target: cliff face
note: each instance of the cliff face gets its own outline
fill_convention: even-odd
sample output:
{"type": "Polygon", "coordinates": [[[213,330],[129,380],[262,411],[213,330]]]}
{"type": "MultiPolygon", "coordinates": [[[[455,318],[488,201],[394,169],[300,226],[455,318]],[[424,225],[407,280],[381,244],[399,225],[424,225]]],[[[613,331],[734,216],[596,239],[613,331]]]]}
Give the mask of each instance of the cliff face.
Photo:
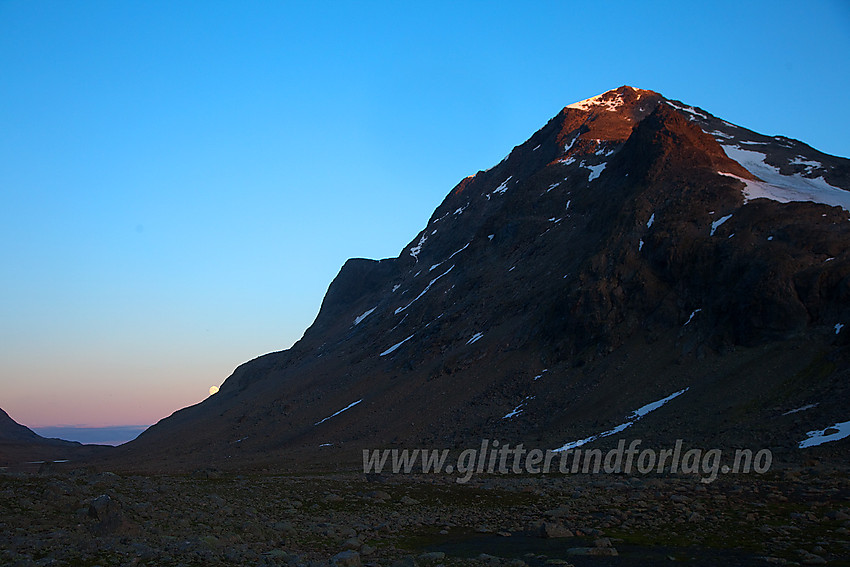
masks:
{"type": "Polygon", "coordinates": [[[847,333],[841,326],[850,320],[850,191],[850,161],[824,155],[794,140],[761,136],[653,92],[623,87],[567,107],[493,168],[463,179],[447,196],[421,232],[393,260],[349,260],[331,284],[316,320],[293,349],[260,357],[239,367],[214,397],[165,419],[119,451],[124,463],[139,465],[145,458],[169,467],[263,463],[293,466],[306,461],[324,463],[359,455],[360,448],[383,446],[459,446],[497,435],[552,448],[586,436],[650,401],[690,388],[634,430],[663,441],[689,435],[696,441],[734,444],[748,440],[785,447],[792,457],[806,432],[841,420],[847,396],[847,333]],[[819,404],[804,414],[783,412],[813,402],[819,404]]]}

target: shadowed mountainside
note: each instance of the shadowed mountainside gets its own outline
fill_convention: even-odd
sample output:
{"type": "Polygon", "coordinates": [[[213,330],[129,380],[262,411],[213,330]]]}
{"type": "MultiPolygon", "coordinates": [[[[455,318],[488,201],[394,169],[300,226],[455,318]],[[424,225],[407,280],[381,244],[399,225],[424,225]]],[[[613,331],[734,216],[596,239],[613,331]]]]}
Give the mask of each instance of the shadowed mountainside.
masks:
{"type": "Polygon", "coordinates": [[[329,288],[315,322],[291,349],[262,356],[237,368],[213,397],[170,416],[115,452],[117,467],[175,469],[260,465],[286,468],[358,460],[361,449],[375,447],[476,447],[484,437],[550,449],[612,429],[638,408],[679,391],[683,393],[631,426],[629,436],[665,445],[679,438],[705,446],[771,447],[780,458],[798,459],[813,452],[840,454],[847,440],[803,450],[796,447],[809,433],[848,419],[848,323],[850,319],[850,160],[825,155],[796,140],[760,135],[651,91],[622,87],[565,108],[494,167],[463,179],[436,209],[425,228],[392,260],[349,259],[329,288]]]}

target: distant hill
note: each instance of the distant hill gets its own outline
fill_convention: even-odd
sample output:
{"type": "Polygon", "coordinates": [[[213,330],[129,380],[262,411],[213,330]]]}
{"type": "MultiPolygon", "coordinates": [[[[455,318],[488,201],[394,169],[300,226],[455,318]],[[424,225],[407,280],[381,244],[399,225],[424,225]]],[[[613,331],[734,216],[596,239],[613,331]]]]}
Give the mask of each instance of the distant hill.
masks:
{"type": "Polygon", "coordinates": [[[14,421],[4,410],[0,409],[0,467],[24,464],[28,462],[48,460],[50,461],[87,459],[95,455],[105,453],[109,448],[98,446],[89,446],[59,439],[49,439],[40,436],[28,428],[14,421]]]}
{"type": "Polygon", "coordinates": [[[45,440],[28,428],[15,422],[4,410],[0,409],[0,442],[33,442],[45,440]]]}

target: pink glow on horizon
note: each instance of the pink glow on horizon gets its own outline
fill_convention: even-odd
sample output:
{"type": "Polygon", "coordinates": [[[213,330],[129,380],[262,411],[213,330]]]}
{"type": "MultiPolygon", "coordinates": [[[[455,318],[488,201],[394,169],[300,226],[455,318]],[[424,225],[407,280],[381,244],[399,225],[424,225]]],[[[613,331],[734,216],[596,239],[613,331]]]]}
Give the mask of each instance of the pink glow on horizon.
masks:
{"type": "Polygon", "coordinates": [[[135,425],[151,425],[185,407],[199,403],[208,397],[210,386],[219,386],[230,373],[235,365],[208,359],[190,370],[185,363],[173,362],[168,356],[159,367],[136,364],[111,363],[105,360],[87,361],[59,371],[52,360],[42,364],[30,363],[27,368],[17,368],[13,375],[28,376],[28,381],[20,380],[3,385],[0,401],[0,407],[17,422],[31,428],[59,426],[92,427],[105,427],[135,425]]]}
{"type": "Polygon", "coordinates": [[[97,399],[76,399],[47,395],[38,400],[26,399],[3,408],[15,421],[30,428],[61,426],[86,427],[105,427],[135,425],[151,425],[185,407],[199,403],[208,396],[208,388],[203,388],[193,396],[187,393],[179,396],[172,392],[168,397],[148,395],[140,396],[136,394],[128,396],[124,399],[117,399],[113,396],[97,399]]]}

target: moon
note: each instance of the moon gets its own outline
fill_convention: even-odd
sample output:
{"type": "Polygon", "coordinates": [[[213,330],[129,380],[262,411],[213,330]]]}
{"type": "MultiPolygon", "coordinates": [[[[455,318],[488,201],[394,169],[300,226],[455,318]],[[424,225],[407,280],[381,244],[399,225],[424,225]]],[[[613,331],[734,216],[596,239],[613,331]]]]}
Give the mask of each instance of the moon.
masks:
{"type": "Polygon", "coordinates": [[[217,386],[211,386],[209,389],[209,394],[212,395],[217,394],[215,393],[219,392],[219,387],[217,386]]]}

